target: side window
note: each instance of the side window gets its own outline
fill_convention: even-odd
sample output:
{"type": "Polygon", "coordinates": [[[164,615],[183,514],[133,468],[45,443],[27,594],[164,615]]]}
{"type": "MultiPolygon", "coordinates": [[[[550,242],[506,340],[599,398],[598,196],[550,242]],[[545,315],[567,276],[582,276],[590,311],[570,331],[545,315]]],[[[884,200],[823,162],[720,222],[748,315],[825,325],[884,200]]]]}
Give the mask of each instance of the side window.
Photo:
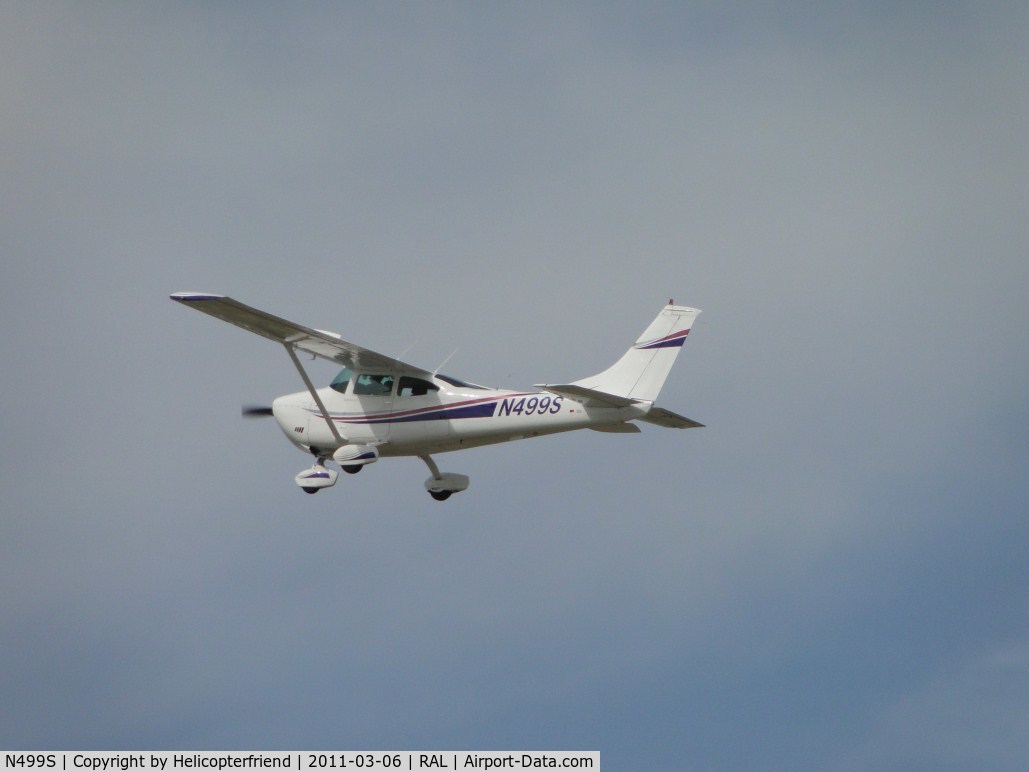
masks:
{"type": "Polygon", "coordinates": [[[352,373],[348,368],[344,367],[335,377],[330,384],[330,387],[334,390],[340,393],[346,393],[347,387],[352,377],[352,373]]]}
{"type": "Polygon", "coordinates": [[[362,374],[357,376],[354,389],[354,395],[361,395],[388,396],[391,394],[394,381],[394,377],[390,375],[362,374]]]}
{"type": "Polygon", "coordinates": [[[452,377],[440,374],[437,373],[435,377],[453,386],[460,388],[479,390],[488,390],[488,388],[486,387],[471,383],[452,377]]]}
{"type": "Polygon", "coordinates": [[[402,397],[413,396],[424,396],[428,394],[439,390],[435,384],[416,377],[405,376],[400,378],[398,389],[398,395],[402,397]]]}

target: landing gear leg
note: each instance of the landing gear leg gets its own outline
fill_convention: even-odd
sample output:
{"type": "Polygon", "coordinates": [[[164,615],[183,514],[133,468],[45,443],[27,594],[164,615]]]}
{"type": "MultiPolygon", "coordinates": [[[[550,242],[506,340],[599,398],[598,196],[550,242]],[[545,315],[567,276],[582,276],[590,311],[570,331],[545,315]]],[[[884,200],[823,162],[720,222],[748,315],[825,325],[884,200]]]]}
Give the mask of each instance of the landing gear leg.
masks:
{"type": "Polygon", "coordinates": [[[432,476],[425,481],[425,487],[433,498],[438,501],[443,501],[447,499],[454,493],[467,489],[470,480],[467,476],[454,473],[442,473],[429,454],[419,456],[428,467],[432,476]]]}
{"type": "Polygon", "coordinates": [[[443,480],[442,476],[438,467],[432,458],[428,454],[419,456],[419,457],[428,466],[434,480],[443,480]]]}

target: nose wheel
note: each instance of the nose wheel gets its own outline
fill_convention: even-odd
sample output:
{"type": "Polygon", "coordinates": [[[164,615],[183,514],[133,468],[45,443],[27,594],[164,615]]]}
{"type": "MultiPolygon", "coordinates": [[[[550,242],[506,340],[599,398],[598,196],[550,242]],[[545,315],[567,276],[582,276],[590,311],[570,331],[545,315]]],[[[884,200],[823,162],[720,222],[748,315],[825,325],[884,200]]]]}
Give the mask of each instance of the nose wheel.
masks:
{"type": "Polygon", "coordinates": [[[295,477],[295,482],[305,493],[314,494],[324,488],[331,487],[336,483],[339,473],[324,466],[325,458],[319,458],[311,468],[303,471],[295,477]]]}

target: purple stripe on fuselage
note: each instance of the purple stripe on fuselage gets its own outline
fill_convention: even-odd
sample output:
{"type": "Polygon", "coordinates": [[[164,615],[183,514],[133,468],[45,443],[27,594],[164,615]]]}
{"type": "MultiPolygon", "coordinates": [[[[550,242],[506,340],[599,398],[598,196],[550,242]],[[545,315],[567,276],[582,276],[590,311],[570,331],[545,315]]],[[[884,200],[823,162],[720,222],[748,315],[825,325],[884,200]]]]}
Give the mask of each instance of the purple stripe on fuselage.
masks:
{"type": "Polygon", "coordinates": [[[452,408],[444,411],[446,419],[481,418],[484,417],[491,417],[495,414],[498,401],[494,401],[468,405],[461,407],[452,408]]]}
{"type": "MultiPolygon", "coordinates": [[[[491,397],[447,406],[443,405],[422,408],[394,413],[382,413],[375,415],[353,414],[331,416],[334,421],[351,424],[366,425],[389,423],[405,423],[423,421],[494,417],[500,398],[491,397]]],[[[321,414],[316,413],[315,417],[322,418],[321,414]]]]}

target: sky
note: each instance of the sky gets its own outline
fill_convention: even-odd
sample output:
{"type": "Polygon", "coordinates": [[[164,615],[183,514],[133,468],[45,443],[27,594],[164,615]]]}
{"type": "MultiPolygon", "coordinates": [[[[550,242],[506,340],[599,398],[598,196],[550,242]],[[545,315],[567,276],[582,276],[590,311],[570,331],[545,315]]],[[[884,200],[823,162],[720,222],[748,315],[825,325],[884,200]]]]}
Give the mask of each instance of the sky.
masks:
{"type": "MultiPolygon", "coordinates": [[[[5,397],[0,436],[0,746],[9,749],[599,749],[605,770],[1016,770],[1029,758],[1029,340],[1023,319],[1029,280],[1029,13],[1023,3],[304,3],[3,3],[0,7],[0,386],[5,397]],[[437,457],[442,469],[470,475],[472,487],[441,505],[425,495],[423,463],[389,458],[313,497],[299,492],[291,478],[309,464],[270,422],[240,420],[238,407],[302,388],[287,357],[269,342],[168,301],[174,291],[218,292],[432,370],[457,348],[446,371],[477,382],[514,388],[586,377],[616,360],[668,299],[704,309],[658,402],[707,425],[684,433],[646,425],[638,436],[580,432],[437,457]]],[[[315,362],[310,372],[327,383],[333,370],[315,362]]]]}

